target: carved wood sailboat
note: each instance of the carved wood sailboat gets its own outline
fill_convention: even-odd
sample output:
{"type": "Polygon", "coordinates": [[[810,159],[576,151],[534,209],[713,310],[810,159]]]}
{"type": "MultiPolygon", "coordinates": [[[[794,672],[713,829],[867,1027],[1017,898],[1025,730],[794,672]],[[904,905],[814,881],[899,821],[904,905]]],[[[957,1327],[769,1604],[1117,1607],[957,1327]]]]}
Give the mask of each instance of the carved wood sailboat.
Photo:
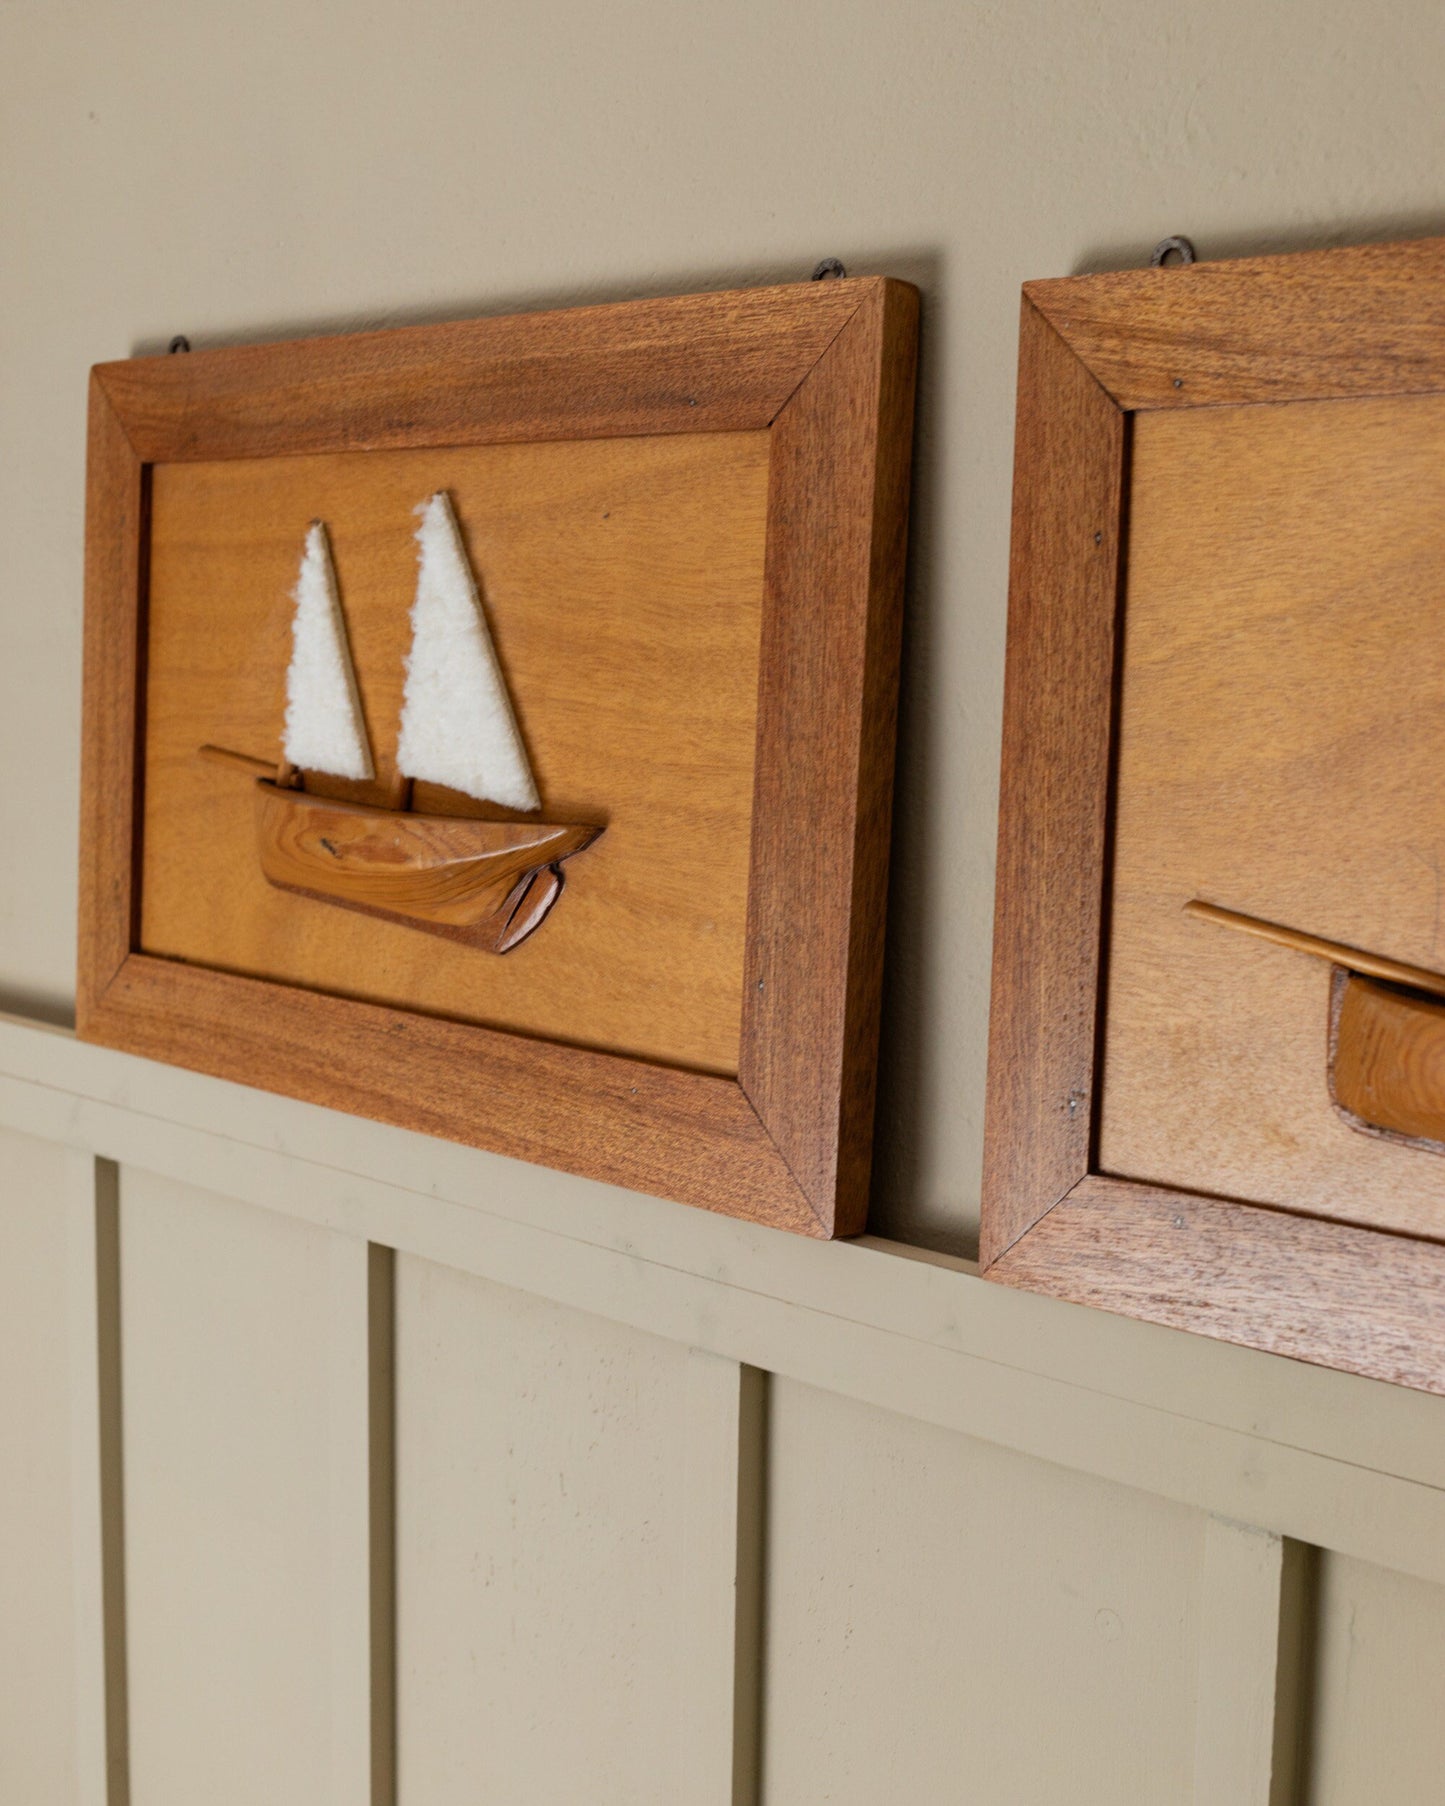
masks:
{"type": "Polygon", "coordinates": [[[562,893],[562,862],[589,846],[602,830],[597,825],[418,814],[408,807],[412,780],[436,783],[517,811],[539,811],[539,798],[454,515],[446,494],[438,493],[421,508],[418,579],[397,752],[398,789],[395,808],[315,796],[304,789],[307,770],[364,784],[374,773],[325,527],[314,521],[308,534],[296,590],[283,757],[279,767],[224,748],[202,747],[202,754],[256,774],[256,841],[263,873],[274,886],[403,922],[497,953],[510,951],[537,929],[562,893]]]}

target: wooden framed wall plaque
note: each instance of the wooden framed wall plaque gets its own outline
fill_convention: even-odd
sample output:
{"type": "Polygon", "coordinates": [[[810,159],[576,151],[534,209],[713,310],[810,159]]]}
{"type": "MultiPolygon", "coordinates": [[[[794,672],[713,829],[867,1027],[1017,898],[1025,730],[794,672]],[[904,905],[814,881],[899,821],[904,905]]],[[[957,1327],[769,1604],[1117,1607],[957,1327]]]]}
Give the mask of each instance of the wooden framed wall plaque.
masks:
{"type": "Polygon", "coordinates": [[[870,1157],[917,316],[915,291],[865,278],[110,363],[91,373],[78,1030],[87,1039],[590,1176],[823,1237],[863,1228],[870,1157]]]}
{"type": "Polygon", "coordinates": [[[1445,547],[1445,240],[1029,283],[1023,305],[982,1255],[989,1278],[1434,1391],[1445,1391],[1445,547]]]}

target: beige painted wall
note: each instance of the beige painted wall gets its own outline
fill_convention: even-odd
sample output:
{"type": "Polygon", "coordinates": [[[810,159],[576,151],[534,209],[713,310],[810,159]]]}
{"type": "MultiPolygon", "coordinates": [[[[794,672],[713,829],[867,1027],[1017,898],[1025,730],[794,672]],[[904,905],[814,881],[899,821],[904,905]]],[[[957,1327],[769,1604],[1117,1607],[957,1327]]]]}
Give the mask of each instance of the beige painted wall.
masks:
{"type": "Polygon", "coordinates": [[[976,4],[945,0],[708,3],[360,4],[249,0],[200,7],[150,0],[11,0],[0,12],[0,533],[3,537],[0,769],[25,776],[0,788],[0,844],[25,852],[0,864],[0,992],[62,1016],[72,992],[84,377],[90,362],[163,347],[178,330],[203,343],[801,276],[823,255],[914,279],[927,298],[920,438],[876,1226],[885,1233],[966,1249],[976,1228],[1018,284],[1027,277],[1140,261],[1166,232],[1191,232],[1206,256],[1439,229],[1445,13],[1433,0],[1314,0],[976,4]]]}
{"type": "MultiPolygon", "coordinates": [[[[367,1241],[395,1248],[396,1704],[403,1806],[474,1798],[805,1806],[822,1800],[1353,1806],[1434,1799],[1445,1754],[1437,1691],[1445,1634],[1445,1413],[1438,1402],[979,1285],[962,1263],[880,1245],[827,1249],[171,1072],[0,1022],[0,1799],[124,1804],[118,1698],[133,1802],[364,1799],[375,1719],[368,1648],[378,1554],[375,1325],[367,1319],[367,1241]],[[96,1155],[121,1162],[118,1267],[96,1245],[96,1155]],[[111,1353],[97,1329],[97,1262],[122,1326],[111,1353]],[[97,1418],[111,1393],[122,1407],[103,1474],[97,1418]],[[112,1598],[101,1613],[101,1524],[110,1534],[112,1598]]],[[[453,4],[9,0],[0,7],[0,813],[0,1007],[63,1022],[72,998],[85,369],[96,360],[159,350],[177,330],[203,344],[803,276],[823,254],[918,282],[926,307],[875,1232],[965,1254],[976,1232],[1018,283],[1026,277],[1143,261],[1158,237],[1183,230],[1211,257],[1445,229],[1445,11],[1434,0],[1047,4],[453,4]]]]}

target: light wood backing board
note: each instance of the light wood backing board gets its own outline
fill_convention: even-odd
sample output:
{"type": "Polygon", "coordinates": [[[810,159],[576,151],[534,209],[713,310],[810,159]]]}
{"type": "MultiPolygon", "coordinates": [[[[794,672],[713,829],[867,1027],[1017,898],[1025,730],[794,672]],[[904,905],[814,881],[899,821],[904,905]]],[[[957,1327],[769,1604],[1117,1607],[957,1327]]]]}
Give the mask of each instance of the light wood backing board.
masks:
{"type": "Polygon", "coordinates": [[[1445,395],[1401,399],[1307,402],[1143,414],[1134,425],[1099,1162],[1105,1173],[1445,1238],[1445,1161],[1352,1130],[1330,1102],[1326,1066],[1331,971],[1327,963],[1186,917],[1182,905],[1194,896],[1432,970],[1445,970],[1445,469],[1445,395]]]}
{"type": "MultiPolygon", "coordinates": [[[[738,1066],[768,468],[766,433],[725,433],[163,464],[153,470],[141,938],[143,952],[730,1075],[738,1066]],[[379,781],[392,777],[416,566],[414,506],[440,487],[452,494],[549,820],[605,821],[602,839],[566,867],[566,893],[540,932],[504,958],[269,887],[256,862],[251,781],[195,757],[208,740],[267,758],[279,753],[294,585],[307,521],[326,521],[379,781]]],[[[418,807],[487,814],[458,794],[419,786],[418,807]]]]}

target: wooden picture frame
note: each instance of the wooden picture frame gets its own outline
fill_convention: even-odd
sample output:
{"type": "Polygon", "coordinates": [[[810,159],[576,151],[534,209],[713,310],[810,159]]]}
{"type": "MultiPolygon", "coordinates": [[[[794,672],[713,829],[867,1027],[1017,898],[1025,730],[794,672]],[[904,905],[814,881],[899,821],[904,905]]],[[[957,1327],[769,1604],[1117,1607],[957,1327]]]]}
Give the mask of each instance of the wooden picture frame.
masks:
{"type": "MultiPolygon", "coordinates": [[[[1293,1210],[1288,1196],[1265,1204],[1147,1181],[1148,1175],[1107,1169],[1099,1153],[1111,916],[1133,440],[1144,414],[1306,401],[1427,397],[1445,390],[1445,239],[1027,283],[1023,289],[1007,667],[981,1251],[989,1279],[1424,1389],[1445,1392],[1445,1246],[1428,1234],[1408,1235],[1293,1210]]],[[[1320,978],[1319,1088],[1324,1093],[1326,980],[1320,978]]]]}
{"type": "Polygon", "coordinates": [[[871,1148],[916,340],[917,292],[901,282],[868,277],[100,364],[90,385],[78,1024],[82,1038],[591,1177],[816,1236],[852,1235],[864,1227],[871,1148]],[[393,1008],[147,954],[141,940],[141,850],[149,505],[154,467],[178,462],[269,458],[294,454],[760,430],[768,433],[767,518],[741,1038],[736,1079],[393,1008]]]}

